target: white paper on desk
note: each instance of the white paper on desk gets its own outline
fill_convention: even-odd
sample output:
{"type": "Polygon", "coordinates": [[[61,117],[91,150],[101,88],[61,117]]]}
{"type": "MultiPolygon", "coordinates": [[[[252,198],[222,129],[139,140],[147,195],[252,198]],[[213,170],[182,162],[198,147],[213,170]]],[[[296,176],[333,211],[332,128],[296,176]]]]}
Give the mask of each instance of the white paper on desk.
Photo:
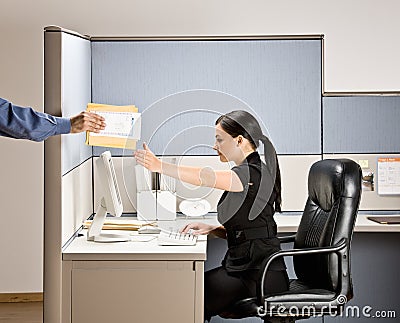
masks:
{"type": "Polygon", "coordinates": [[[126,138],[138,140],[140,139],[141,127],[141,113],[129,112],[122,112],[100,111],[92,111],[95,113],[105,118],[106,128],[98,133],[91,133],[90,136],[98,136],[118,138],[126,138]]]}

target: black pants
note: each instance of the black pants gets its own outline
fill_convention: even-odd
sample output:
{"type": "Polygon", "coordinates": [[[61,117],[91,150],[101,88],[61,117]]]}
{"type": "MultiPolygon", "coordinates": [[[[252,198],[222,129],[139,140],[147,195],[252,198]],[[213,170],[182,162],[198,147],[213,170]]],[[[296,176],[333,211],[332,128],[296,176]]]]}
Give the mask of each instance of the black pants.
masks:
{"type": "MultiPolygon", "coordinates": [[[[219,267],[212,270],[205,272],[204,291],[205,292],[204,299],[204,314],[205,320],[209,321],[212,316],[217,315],[229,309],[235,302],[248,297],[256,297],[256,288],[258,281],[258,271],[254,270],[234,275],[230,274],[223,267],[219,267]]],[[[288,286],[289,284],[286,270],[280,271],[268,271],[266,278],[264,290],[266,294],[282,292],[288,290],[288,286]]]]}

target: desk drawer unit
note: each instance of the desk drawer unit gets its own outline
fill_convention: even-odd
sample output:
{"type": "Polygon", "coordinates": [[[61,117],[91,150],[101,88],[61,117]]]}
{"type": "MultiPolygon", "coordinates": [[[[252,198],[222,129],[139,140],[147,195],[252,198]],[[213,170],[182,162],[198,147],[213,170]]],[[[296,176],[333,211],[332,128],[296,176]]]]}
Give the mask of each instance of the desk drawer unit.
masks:
{"type": "Polygon", "coordinates": [[[78,323],[94,322],[98,323],[159,322],[195,322],[196,292],[196,274],[194,261],[79,261],[73,263],[71,274],[71,323],[78,323]]]}

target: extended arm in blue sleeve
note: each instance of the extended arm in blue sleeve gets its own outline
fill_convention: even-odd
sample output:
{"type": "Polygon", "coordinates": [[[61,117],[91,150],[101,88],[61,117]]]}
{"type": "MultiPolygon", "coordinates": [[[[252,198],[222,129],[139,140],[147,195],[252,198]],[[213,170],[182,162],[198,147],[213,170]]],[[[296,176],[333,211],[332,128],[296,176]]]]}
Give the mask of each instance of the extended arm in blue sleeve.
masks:
{"type": "Polygon", "coordinates": [[[20,139],[26,139],[36,141],[42,141],[53,135],[66,134],[70,132],[71,128],[70,120],[66,118],[55,117],[45,113],[38,112],[30,108],[26,108],[14,105],[10,102],[4,99],[0,98],[0,135],[2,136],[20,139]]]}

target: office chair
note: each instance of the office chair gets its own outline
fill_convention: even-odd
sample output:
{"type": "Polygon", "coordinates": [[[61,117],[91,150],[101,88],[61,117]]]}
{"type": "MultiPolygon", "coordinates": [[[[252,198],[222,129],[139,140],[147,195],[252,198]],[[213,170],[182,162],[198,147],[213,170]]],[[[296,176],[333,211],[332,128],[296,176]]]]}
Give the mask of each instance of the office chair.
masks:
{"type": "Polygon", "coordinates": [[[294,250],[282,250],[270,256],[265,262],[260,272],[260,282],[257,297],[240,300],[220,317],[233,318],[258,317],[267,322],[294,322],[298,319],[308,318],[314,315],[339,315],[346,304],[353,296],[350,262],[350,245],[361,195],[361,170],[359,165],[353,161],[346,159],[338,160],[322,160],[313,164],[309,172],[308,183],[308,197],[297,233],[291,236],[280,237],[281,243],[294,242],[294,250]],[[290,280],[290,286],[288,291],[274,295],[270,294],[262,288],[267,271],[272,261],[277,257],[293,256],[293,264],[297,279],[290,280]]]}

